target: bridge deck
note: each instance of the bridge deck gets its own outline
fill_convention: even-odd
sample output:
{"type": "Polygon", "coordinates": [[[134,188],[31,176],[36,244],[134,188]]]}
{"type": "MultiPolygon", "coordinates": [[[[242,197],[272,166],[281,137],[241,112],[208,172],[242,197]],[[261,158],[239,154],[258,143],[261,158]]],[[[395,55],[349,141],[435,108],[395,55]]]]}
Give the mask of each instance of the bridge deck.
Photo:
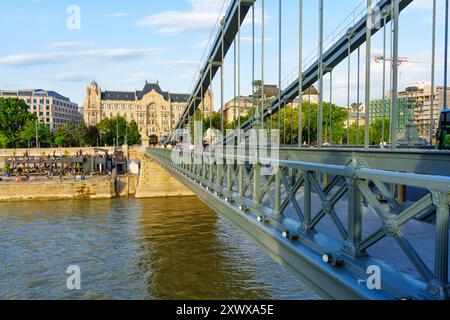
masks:
{"type": "MultiPolygon", "coordinates": [[[[410,297],[417,299],[433,299],[447,295],[437,292],[433,285],[435,277],[432,270],[442,270],[437,265],[443,266],[448,278],[448,247],[445,247],[445,264],[437,254],[443,251],[442,247],[436,248],[437,240],[442,238],[436,225],[414,219],[418,214],[428,210],[436,210],[435,200],[439,193],[448,197],[450,189],[450,177],[437,177],[434,185],[432,176],[418,177],[424,180],[423,187],[440,190],[421,198],[418,202],[399,203],[395,198],[389,198],[387,187],[382,196],[388,198],[389,204],[382,201],[378,202],[374,188],[364,184],[372,181],[380,191],[384,188],[378,183],[385,180],[396,181],[402,176],[388,177],[392,173],[377,171],[374,176],[362,174],[357,188],[366,201],[361,207],[361,223],[355,222],[354,209],[349,207],[353,198],[349,181],[352,175],[336,166],[327,166],[295,162],[283,162],[282,166],[297,163],[289,174],[283,168],[280,172],[282,184],[277,186],[273,179],[262,177],[258,190],[254,189],[254,169],[251,165],[240,173],[238,167],[228,166],[229,174],[225,170],[223,181],[216,176],[210,181],[206,171],[193,166],[179,166],[171,163],[168,151],[150,151],[151,156],[194,192],[209,206],[232,221],[239,228],[263,246],[273,258],[293,271],[320,294],[328,298],[351,298],[390,299],[410,297]],[[366,287],[368,266],[378,266],[382,271],[382,290],[371,290],[366,287]],[[304,213],[307,205],[305,199],[305,180],[312,184],[311,197],[311,229],[304,230],[304,213]],[[348,250],[356,225],[362,229],[360,238],[354,245],[364,247],[359,254],[348,250]],[[344,267],[333,267],[323,262],[321,257],[328,253],[337,261],[343,260],[344,267]],[[322,181],[325,171],[330,179],[348,177],[335,183],[322,181]],[[285,240],[281,233],[284,229],[299,238],[285,240]],[[279,187],[280,215],[275,215],[277,189],[279,187]],[[255,194],[260,194],[263,189],[263,194],[260,205],[255,205],[255,194]],[[261,223],[256,217],[267,217],[267,223],[261,223]],[[332,175],[333,171],[340,172],[344,176],[332,175]],[[245,188],[241,197],[238,186],[245,188]],[[242,182],[235,183],[241,176],[242,182]],[[305,170],[298,169],[307,166],[305,170]]],[[[414,175],[404,176],[406,184],[412,184],[417,188],[421,186],[414,175]]],[[[440,213],[448,212],[448,201],[444,199],[441,207],[437,207],[440,213]]],[[[449,236],[448,223],[444,232],[449,236]]],[[[443,225],[440,216],[438,226],[443,225]]],[[[223,170],[217,167],[213,170],[223,170]]]]}

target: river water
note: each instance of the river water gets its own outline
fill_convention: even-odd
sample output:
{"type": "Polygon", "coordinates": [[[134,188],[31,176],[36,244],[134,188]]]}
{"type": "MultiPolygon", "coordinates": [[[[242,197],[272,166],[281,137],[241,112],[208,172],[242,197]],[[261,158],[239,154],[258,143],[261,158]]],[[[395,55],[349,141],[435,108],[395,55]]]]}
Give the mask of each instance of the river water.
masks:
{"type": "Polygon", "coordinates": [[[0,203],[0,299],[318,299],[316,295],[294,276],[270,259],[265,252],[239,232],[235,227],[202,204],[196,197],[182,198],[138,200],[134,199],[123,199],[88,201],[67,201],[0,203]],[[81,271],[81,290],[67,290],[67,267],[76,265],[81,271]]]}

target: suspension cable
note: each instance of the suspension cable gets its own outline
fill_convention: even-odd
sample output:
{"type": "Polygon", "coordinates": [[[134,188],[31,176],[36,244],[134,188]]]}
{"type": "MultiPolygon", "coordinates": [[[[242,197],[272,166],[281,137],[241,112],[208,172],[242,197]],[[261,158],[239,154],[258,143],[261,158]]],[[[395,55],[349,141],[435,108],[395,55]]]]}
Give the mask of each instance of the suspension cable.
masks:
{"type": "Polygon", "coordinates": [[[303,0],[299,0],[299,92],[298,96],[299,96],[298,119],[298,144],[301,148],[303,144],[303,118],[302,120],[303,112],[303,67],[302,63],[303,57],[303,53],[302,55],[303,49],[302,47],[303,43],[303,0]]]}
{"type": "Polygon", "coordinates": [[[398,105],[398,61],[399,61],[398,57],[399,52],[398,51],[399,21],[399,0],[394,0],[393,11],[393,18],[392,16],[393,24],[393,40],[392,44],[393,48],[393,56],[392,60],[393,64],[392,87],[392,95],[391,122],[392,126],[391,133],[391,147],[395,149],[397,146],[397,142],[398,110],[399,110],[398,105]]]}
{"type": "Polygon", "coordinates": [[[383,107],[382,112],[382,138],[381,142],[383,147],[384,147],[385,137],[385,130],[386,110],[386,106],[387,108],[386,101],[386,44],[387,40],[386,39],[386,31],[387,13],[383,13],[382,22],[383,20],[383,70],[382,75],[383,73],[382,86],[383,107]]]}
{"type": "Polygon", "coordinates": [[[312,145],[311,144],[311,89],[308,94],[308,146],[312,145]]]}
{"type": "Polygon", "coordinates": [[[367,0],[367,8],[366,41],[366,66],[365,89],[365,135],[364,146],[367,150],[370,146],[370,113],[371,81],[371,47],[372,25],[372,0],[367,0]]]}
{"type": "MultiPolygon", "coordinates": [[[[287,101],[283,100],[283,109],[282,109],[284,114],[283,117],[283,142],[286,146],[286,116],[287,116],[286,111],[286,102],[287,101]]],[[[279,120],[281,116],[281,110],[279,113],[279,120]]],[[[281,128],[280,126],[280,128],[279,131],[281,128]]]]}
{"type": "Polygon", "coordinates": [[[236,71],[237,73],[236,66],[236,62],[237,58],[236,53],[237,55],[236,48],[236,41],[234,41],[233,44],[234,63],[233,66],[233,97],[234,95],[233,102],[233,129],[236,129],[236,110],[237,107],[236,102],[236,94],[237,96],[236,89],[237,91],[236,84],[237,81],[236,76],[236,71]]]}
{"type": "Polygon", "coordinates": [[[319,101],[317,121],[318,121],[317,130],[317,147],[321,148],[323,141],[322,137],[323,131],[323,73],[323,26],[324,28],[323,21],[323,10],[324,0],[319,0],[319,63],[318,68],[319,66],[319,101]]]}
{"type": "Polygon", "coordinates": [[[352,32],[351,30],[348,34],[348,60],[347,65],[348,63],[347,78],[347,143],[345,144],[349,145],[350,143],[350,131],[349,133],[350,127],[350,106],[351,102],[350,95],[351,72],[351,42],[352,32]]]}
{"type": "MultiPolygon", "coordinates": [[[[391,7],[390,13],[391,17],[390,28],[390,34],[389,45],[390,49],[389,56],[390,65],[389,72],[389,88],[392,93],[393,83],[393,29],[394,25],[393,21],[394,9],[392,5],[391,7]]],[[[390,102],[390,106],[389,110],[390,114],[389,129],[389,138],[388,140],[390,149],[392,146],[392,139],[391,141],[392,133],[392,102],[390,102]]]]}
{"type": "Polygon", "coordinates": [[[252,109],[254,113],[253,118],[260,116],[258,114],[259,110],[256,108],[255,110],[255,86],[254,88],[255,80],[255,5],[253,5],[252,8],[252,109]]]}
{"type": "Polygon", "coordinates": [[[210,142],[212,145],[212,121],[213,111],[212,86],[212,80],[213,82],[212,75],[212,71],[213,61],[210,61],[210,70],[209,74],[210,82],[209,88],[210,102],[210,110],[209,114],[210,126],[210,142]]]}
{"type": "Polygon", "coordinates": [[[238,102],[238,111],[237,115],[238,119],[238,128],[240,128],[241,124],[241,71],[241,0],[239,0],[238,9],[238,39],[237,46],[238,50],[237,55],[238,55],[237,59],[237,82],[238,90],[237,88],[238,102]]]}
{"type": "Polygon", "coordinates": [[[222,42],[221,51],[221,130],[223,137],[225,137],[224,122],[224,26],[225,22],[226,21],[222,20],[221,25],[221,38],[222,42]]]}
{"type": "Polygon", "coordinates": [[[332,112],[333,94],[333,70],[331,70],[330,73],[330,93],[329,112],[329,135],[328,142],[331,146],[332,142],[332,112]]]}
{"type": "Polygon", "coordinates": [[[282,70],[282,38],[282,5],[281,0],[279,0],[279,17],[278,15],[279,21],[279,30],[278,38],[279,36],[278,43],[278,54],[279,52],[278,61],[278,93],[278,104],[277,129],[280,130],[281,128],[281,98],[282,90],[281,86],[282,70]]]}
{"type": "Polygon", "coordinates": [[[260,87],[261,93],[261,119],[262,125],[264,128],[264,109],[265,101],[264,93],[265,95],[264,84],[264,56],[265,30],[265,2],[266,1],[262,0],[261,7],[262,16],[261,19],[261,89],[260,87]]]}
{"type": "Polygon", "coordinates": [[[431,73],[431,84],[430,107],[430,134],[429,132],[430,145],[433,145],[434,125],[434,114],[435,92],[435,71],[436,49],[436,0],[433,0],[433,7],[432,30],[432,50],[431,73]]]}
{"type": "Polygon", "coordinates": [[[448,79],[448,34],[449,14],[449,2],[450,1],[446,0],[445,9],[445,42],[444,46],[445,48],[445,52],[444,57],[445,55],[444,68],[444,94],[443,98],[444,110],[447,110],[448,106],[447,105],[447,101],[448,93],[447,95],[448,79]]]}
{"type": "Polygon", "coordinates": [[[361,57],[360,51],[360,47],[358,47],[357,54],[357,107],[357,120],[356,127],[357,131],[356,138],[356,145],[360,146],[359,145],[359,139],[360,125],[359,126],[360,119],[360,88],[360,55],[361,57]]]}

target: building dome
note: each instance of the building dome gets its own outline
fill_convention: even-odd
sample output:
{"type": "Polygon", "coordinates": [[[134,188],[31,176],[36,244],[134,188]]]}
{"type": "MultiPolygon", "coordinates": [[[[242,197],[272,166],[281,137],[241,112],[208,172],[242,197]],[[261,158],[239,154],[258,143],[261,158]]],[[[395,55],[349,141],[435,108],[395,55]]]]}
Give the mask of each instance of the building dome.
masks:
{"type": "Polygon", "coordinates": [[[304,94],[307,95],[318,95],[319,93],[315,87],[313,86],[310,87],[304,91],[304,94]]]}
{"type": "Polygon", "coordinates": [[[92,87],[98,88],[98,85],[95,80],[93,80],[90,85],[92,87]]]}

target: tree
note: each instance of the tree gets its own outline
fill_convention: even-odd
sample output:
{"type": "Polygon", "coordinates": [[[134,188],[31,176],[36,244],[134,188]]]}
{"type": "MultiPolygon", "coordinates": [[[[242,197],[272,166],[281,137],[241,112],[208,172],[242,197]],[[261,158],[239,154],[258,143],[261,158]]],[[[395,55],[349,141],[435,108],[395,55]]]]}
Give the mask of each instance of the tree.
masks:
{"type": "Polygon", "coordinates": [[[22,130],[19,134],[19,139],[21,147],[27,147],[35,145],[36,135],[36,126],[37,128],[38,142],[40,147],[51,147],[53,144],[54,136],[50,129],[49,125],[42,123],[35,118],[31,120],[28,120],[22,130]]]}
{"type": "MultiPolygon", "coordinates": [[[[369,141],[370,145],[377,145],[377,146],[381,143],[382,137],[382,119],[376,119],[370,123],[369,134],[369,141]]],[[[365,130],[364,126],[359,126],[359,130],[356,124],[354,124],[349,128],[350,144],[356,145],[358,141],[360,145],[363,144],[365,139],[365,130]],[[356,140],[358,129],[359,131],[359,141],[356,140]]],[[[385,131],[384,136],[385,143],[389,138],[390,119],[385,119],[385,131]]]]}
{"type": "MultiPolygon", "coordinates": [[[[323,130],[323,141],[327,141],[332,144],[340,144],[344,138],[346,131],[344,128],[344,124],[347,117],[347,112],[345,109],[333,104],[331,106],[331,133],[332,135],[330,140],[330,104],[324,101],[323,106],[323,122],[322,126],[323,130]]],[[[281,115],[280,121],[281,125],[280,132],[280,139],[282,144],[286,144],[291,142],[298,143],[298,107],[292,108],[288,105],[280,111],[281,115]]],[[[311,143],[317,142],[318,104],[312,104],[309,106],[307,102],[303,102],[302,109],[302,133],[303,141],[307,141],[308,137],[308,129],[309,129],[310,135],[311,143]],[[308,128],[308,123],[310,123],[310,127],[308,128]],[[309,108],[311,112],[309,115],[309,108]]],[[[278,113],[272,116],[272,127],[274,128],[278,126],[278,113]]],[[[267,124],[265,125],[270,125],[270,120],[267,124]]]]}
{"type": "Polygon", "coordinates": [[[0,130],[1,144],[5,147],[20,147],[21,142],[20,137],[20,133],[24,128],[27,122],[27,121],[31,120],[36,117],[28,111],[28,105],[22,100],[15,98],[0,98],[0,130]]]}
{"type": "Polygon", "coordinates": [[[86,131],[86,135],[84,140],[86,145],[91,146],[95,146],[99,145],[100,141],[100,134],[99,129],[95,126],[89,126],[86,131]]]}
{"type": "Polygon", "coordinates": [[[125,136],[129,137],[128,138],[128,144],[136,144],[141,143],[141,138],[138,127],[137,123],[133,120],[129,125],[125,118],[120,116],[112,118],[106,118],[101,121],[97,126],[99,131],[102,143],[108,145],[112,145],[115,143],[122,146],[125,142],[125,136]],[[118,142],[114,141],[118,138],[118,142]]]}
{"type": "Polygon", "coordinates": [[[75,124],[73,120],[70,120],[69,122],[57,127],[55,133],[55,142],[58,146],[63,147],[73,147],[78,146],[78,143],[76,135],[76,128],[75,124]]]}
{"type": "Polygon", "coordinates": [[[141,134],[140,134],[138,126],[135,120],[132,120],[128,128],[128,144],[130,145],[141,144],[141,134]]]}
{"type": "Polygon", "coordinates": [[[76,142],[76,145],[81,147],[87,145],[86,139],[87,137],[87,127],[85,123],[84,122],[80,122],[76,128],[74,132],[74,138],[76,142]]]}

